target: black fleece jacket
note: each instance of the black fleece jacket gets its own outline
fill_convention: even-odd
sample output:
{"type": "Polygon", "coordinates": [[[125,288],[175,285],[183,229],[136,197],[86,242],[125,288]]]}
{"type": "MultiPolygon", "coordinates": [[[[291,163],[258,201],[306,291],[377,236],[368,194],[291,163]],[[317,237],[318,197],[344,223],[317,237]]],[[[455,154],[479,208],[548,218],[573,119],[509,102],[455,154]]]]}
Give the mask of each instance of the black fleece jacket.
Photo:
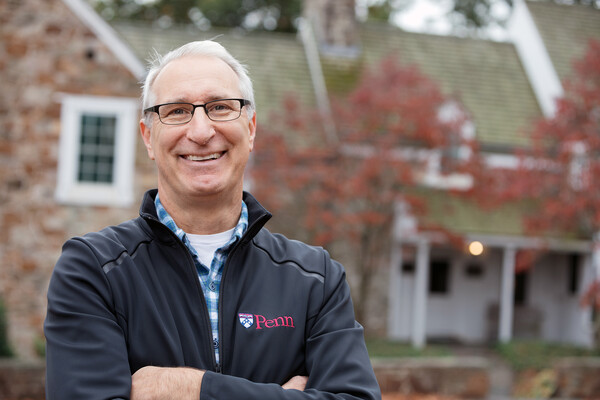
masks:
{"type": "Polygon", "coordinates": [[[46,388],[48,400],[97,399],[129,399],[132,373],[147,365],[167,367],[184,366],[207,370],[202,383],[201,400],[226,399],[380,399],[381,395],[365,347],[362,328],[354,319],[353,308],[343,266],[331,259],[326,251],[271,233],[263,226],[271,216],[250,194],[244,193],[244,199],[249,209],[249,228],[231,251],[223,270],[219,309],[221,365],[216,366],[207,307],[191,255],[183,243],[165,226],[158,221],[154,205],[155,189],[145,194],[139,217],[119,225],[67,241],[53,272],[48,292],[48,311],[44,327],[47,340],[47,373],[46,388]],[[306,391],[284,390],[279,386],[295,375],[309,375],[306,391]]]}

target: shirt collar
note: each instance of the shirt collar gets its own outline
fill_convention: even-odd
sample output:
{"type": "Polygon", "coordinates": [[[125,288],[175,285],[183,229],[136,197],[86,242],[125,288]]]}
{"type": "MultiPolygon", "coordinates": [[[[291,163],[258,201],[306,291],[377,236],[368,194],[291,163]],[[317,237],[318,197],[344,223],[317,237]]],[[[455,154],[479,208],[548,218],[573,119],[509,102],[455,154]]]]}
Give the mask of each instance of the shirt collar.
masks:
{"type": "MultiPolygon", "coordinates": [[[[178,227],[174,220],[166,210],[162,204],[159,197],[159,193],[157,193],[154,203],[159,221],[169,228],[181,240],[189,247],[190,247],[186,234],[182,229],[178,227]]],[[[241,203],[241,212],[240,217],[230,240],[223,248],[227,248],[231,246],[241,238],[248,226],[248,208],[243,200],[241,203]]]]}

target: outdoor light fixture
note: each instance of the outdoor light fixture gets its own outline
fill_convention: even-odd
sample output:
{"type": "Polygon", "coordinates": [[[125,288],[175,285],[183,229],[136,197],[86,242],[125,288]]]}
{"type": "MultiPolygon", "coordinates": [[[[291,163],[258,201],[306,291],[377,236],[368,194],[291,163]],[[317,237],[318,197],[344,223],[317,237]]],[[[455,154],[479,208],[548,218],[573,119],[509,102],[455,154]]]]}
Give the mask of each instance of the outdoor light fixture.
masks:
{"type": "Polygon", "coordinates": [[[468,247],[470,254],[474,256],[478,256],[482,254],[484,249],[484,247],[482,243],[478,241],[472,241],[469,245],[468,247]]]}

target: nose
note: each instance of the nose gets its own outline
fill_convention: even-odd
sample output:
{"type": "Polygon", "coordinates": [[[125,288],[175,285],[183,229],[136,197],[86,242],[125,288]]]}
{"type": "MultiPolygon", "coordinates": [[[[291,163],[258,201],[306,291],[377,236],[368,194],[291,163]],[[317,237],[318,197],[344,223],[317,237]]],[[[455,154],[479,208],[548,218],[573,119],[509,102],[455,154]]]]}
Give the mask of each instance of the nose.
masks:
{"type": "Polygon", "coordinates": [[[186,137],[190,140],[202,145],[206,144],[215,136],[216,132],[214,128],[214,122],[210,120],[204,110],[197,108],[194,113],[191,120],[186,125],[187,129],[186,133],[186,137]]]}

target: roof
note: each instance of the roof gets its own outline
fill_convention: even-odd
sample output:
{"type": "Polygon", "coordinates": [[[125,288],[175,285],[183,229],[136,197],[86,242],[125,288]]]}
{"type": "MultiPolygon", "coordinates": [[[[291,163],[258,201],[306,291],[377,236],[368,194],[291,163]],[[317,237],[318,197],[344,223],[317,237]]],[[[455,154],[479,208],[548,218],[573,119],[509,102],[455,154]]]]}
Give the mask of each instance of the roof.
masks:
{"type": "MultiPolygon", "coordinates": [[[[402,62],[418,65],[424,73],[438,82],[444,92],[461,100],[471,114],[477,129],[477,136],[483,143],[493,147],[504,147],[525,144],[527,139],[523,132],[533,119],[542,114],[514,46],[510,44],[469,38],[412,33],[386,24],[369,22],[360,26],[361,53],[358,68],[371,64],[391,53],[396,53],[402,62]]],[[[145,23],[120,22],[112,25],[142,61],[146,60],[154,49],[161,53],[193,40],[214,38],[225,45],[237,58],[248,65],[255,87],[259,118],[265,118],[270,110],[287,94],[293,94],[308,103],[314,103],[314,93],[303,47],[296,35],[281,33],[246,33],[238,29],[202,31],[188,26],[171,27],[165,30],[145,23]]],[[[589,38],[600,38],[600,11],[588,6],[561,5],[548,1],[526,1],[561,80],[569,75],[573,61],[583,56],[589,38]]],[[[357,68],[348,68],[348,62],[338,58],[336,72],[328,74],[328,86],[335,91],[357,72],[357,68]]]]}
{"type": "MultiPolygon", "coordinates": [[[[497,147],[517,145],[525,143],[522,131],[534,117],[540,115],[540,110],[514,48],[511,44],[465,38],[409,33],[388,25],[368,23],[361,27],[361,52],[359,66],[372,64],[388,54],[397,53],[401,62],[415,64],[428,76],[438,82],[445,93],[455,96],[464,104],[471,114],[477,128],[477,134],[482,142],[497,147]]],[[[313,103],[315,98],[303,46],[296,35],[277,33],[242,33],[238,30],[213,30],[206,32],[188,27],[172,27],[165,30],[145,24],[127,22],[113,25],[117,31],[129,44],[141,60],[148,59],[154,49],[163,53],[189,41],[214,38],[228,48],[233,55],[248,65],[255,87],[259,119],[265,118],[272,109],[272,104],[278,104],[286,94],[294,94],[304,102],[313,103]]],[[[344,81],[353,70],[348,71],[348,60],[338,59],[336,64],[339,68],[326,76],[330,91],[349,83],[344,81]]]]}
{"type": "MultiPolygon", "coordinates": [[[[329,92],[335,92],[353,82],[363,66],[370,65],[390,54],[397,54],[401,62],[417,65],[426,75],[438,82],[446,94],[458,98],[470,113],[477,130],[477,137],[489,149],[503,150],[528,143],[526,130],[534,119],[542,115],[538,102],[513,44],[478,39],[407,32],[387,24],[369,22],[360,26],[361,55],[354,62],[341,58],[323,60],[329,92]]],[[[287,95],[297,96],[303,103],[314,104],[315,96],[302,42],[294,34],[276,33],[249,33],[234,29],[202,31],[188,26],[175,26],[165,30],[149,24],[128,22],[112,24],[141,60],[149,59],[154,49],[160,53],[173,49],[189,41],[214,38],[228,48],[230,52],[249,67],[250,75],[254,82],[259,120],[265,120],[273,109],[287,95]]],[[[569,76],[573,61],[583,55],[589,38],[600,38],[600,11],[586,6],[560,5],[547,1],[527,1],[528,6],[561,79],[569,76]]]]}
{"type": "Polygon", "coordinates": [[[514,47],[513,44],[450,36],[440,36],[405,32],[385,24],[378,25],[370,24],[363,27],[362,44],[366,59],[371,63],[390,53],[397,53],[401,61],[418,65],[425,74],[439,83],[445,93],[456,97],[466,106],[476,126],[477,137],[484,144],[495,146],[517,145],[527,143],[522,133],[531,120],[540,115],[539,107],[514,47]]]}
{"type": "MultiPolygon", "coordinates": [[[[512,237],[526,237],[534,233],[528,230],[525,223],[526,219],[538,211],[538,205],[525,200],[509,202],[496,206],[487,207],[481,204],[477,200],[453,195],[440,191],[429,190],[424,197],[427,210],[424,223],[441,226],[456,234],[462,235],[489,236],[500,235],[512,237]]],[[[552,239],[563,243],[567,241],[586,239],[585,232],[568,231],[558,229],[554,231],[536,232],[535,236],[545,239],[552,239]]]]}
{"type": "Polygon", "coordinates": [[[576,6],[559,4],[551,1],[528,1],[527,5],[532,15],[553,63],[561,80],[569,77],[571,73],[573,62],[578,59],[582,58],[586,51],[589,40],[593,38],[600,41],[600,10],[590,6],[580,5],[576,6]]]}

